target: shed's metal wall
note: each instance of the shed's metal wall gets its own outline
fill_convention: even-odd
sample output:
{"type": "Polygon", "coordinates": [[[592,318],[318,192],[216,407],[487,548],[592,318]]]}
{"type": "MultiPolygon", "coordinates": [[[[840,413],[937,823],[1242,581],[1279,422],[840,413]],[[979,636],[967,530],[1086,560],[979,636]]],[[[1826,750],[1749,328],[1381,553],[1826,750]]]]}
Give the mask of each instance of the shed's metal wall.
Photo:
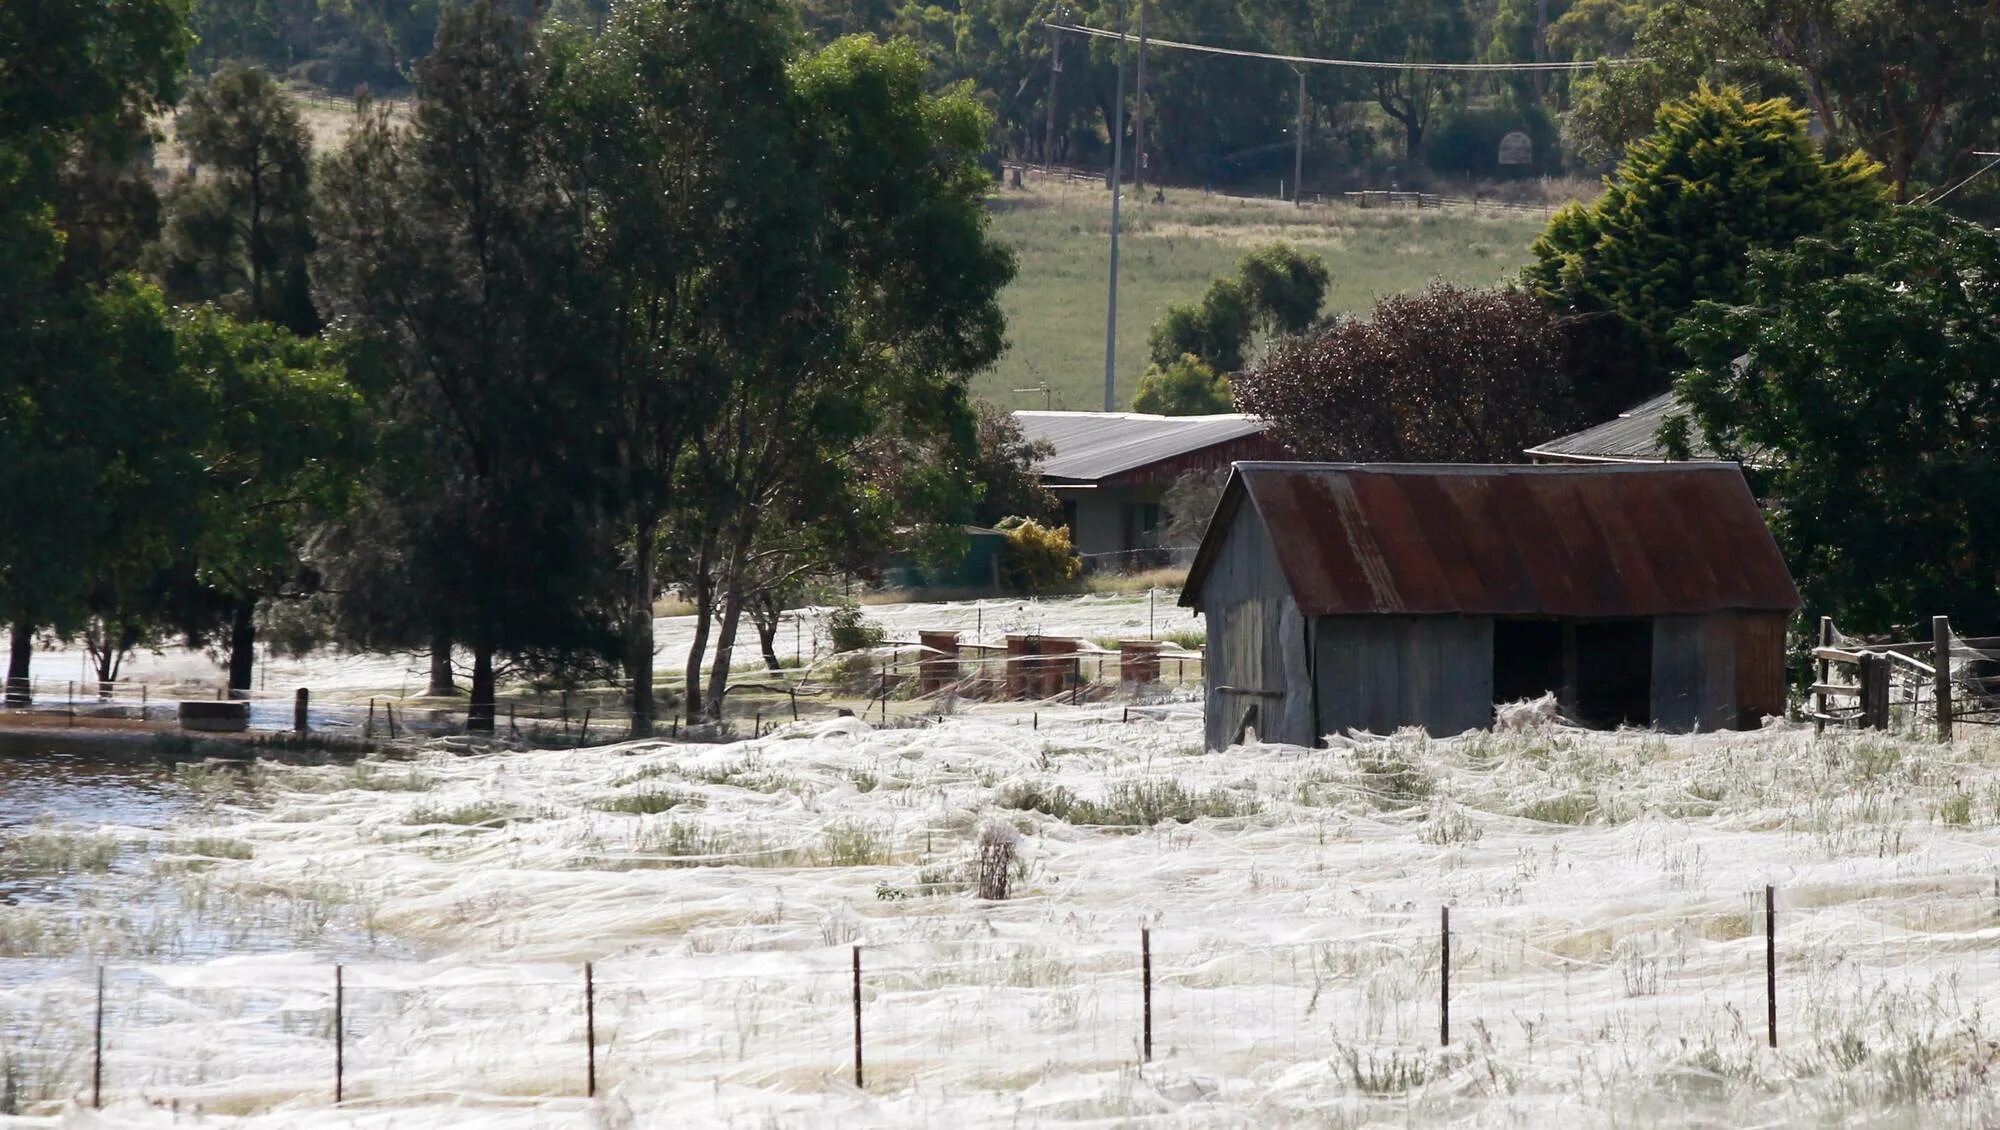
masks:
{"type": "Polygon", "coordinates": [[[1423,725],[1432,735],[1447,736],[1490,725],[1493,706],[1493,620],[1483,617],[1338,616],[1318,618],[1314,623],[1321,733],[1338,733],[1353,729],[1383,734],[1408,725],[1423,725]]]}
{"type": "Polygon", "coordinates": [[[1257,706],[1256,732],[1263,740],[1311,746],[1316,738],[1311,717],[1310,679],[1305,675],[1304,627],[1278,565],[1267,531],[1253,507],[1240,507],[1225,531],[1212,567],[1204,577],[1199,603],[1206,623],[1205,670],[1207,683],[1206,744],[1211,749],[1223,749],[1236,738],[1248,707],[1257,706]]]}
{"type": "Polygon", "coordinates": [[[1786,667],[1786,637],[1790,617],[1787,613],[1746,611],[1737,613],[1736,697],[1739,729],[1758,728],[1765,717],[1785,715],[1787,703],[1786,667]]]}
{"type": "Polygon", "coordinates": [[[1724,611],[1698,616],[1665,616],[1654,619],[1653,642],[1651,712],[1655,727],[1670,731],[1734,729],[1738,723],[1737,695],[1738,613],[1724,611]]]}

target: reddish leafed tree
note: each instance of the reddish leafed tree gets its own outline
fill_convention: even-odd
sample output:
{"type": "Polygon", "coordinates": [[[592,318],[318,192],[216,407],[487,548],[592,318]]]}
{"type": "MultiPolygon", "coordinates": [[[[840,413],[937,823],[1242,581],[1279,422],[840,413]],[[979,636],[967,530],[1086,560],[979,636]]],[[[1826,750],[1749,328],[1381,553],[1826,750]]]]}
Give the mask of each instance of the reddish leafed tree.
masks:
{"type": "Polygon", "coordinates": [[[1301,458],[1332,461],[1520,462],[1523,449],[1571,430],[1578,422],[1564,346],[1567,330],[1534,297],[1519,289],[1464,289],[1436,282],[1422,293],[1386,298],[1364,319],[1351,319],[1277,343],[1260,363],[1236,380],[1237,407],[1272,424],[1272,436],[1301,458]]]}

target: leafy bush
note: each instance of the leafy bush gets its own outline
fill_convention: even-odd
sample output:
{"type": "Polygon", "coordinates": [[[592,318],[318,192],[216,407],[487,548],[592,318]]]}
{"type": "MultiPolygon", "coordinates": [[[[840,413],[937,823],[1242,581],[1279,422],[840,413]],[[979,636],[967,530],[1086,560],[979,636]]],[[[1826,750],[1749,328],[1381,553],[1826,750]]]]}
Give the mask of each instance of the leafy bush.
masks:
{"type": "Polygon", "coordinates": [[[1903,207],[1886,219],[1856,223],[1829,237],[1800,239],[1787,250],[1755,253],[1735,304],[1703,303],[1680,325],[1680,341],[1693,363],[1675,389],[1691,418],[1667,420],[1668,445],[1687,451],[1698,438],[1727,458],[1749,458],[1761,466],[1756,479],[1772,501],[1771,526],[1809,606],[1855,632],[1908,632],[1942,609],[1967,623],[1990,624],[2000,611],[2000,498],[1994,492],[2000,393],[1992,377],[2000,340],[1994,281],[2000,277],[2000,234],[1926,207],[1903,207]]]}
{"type": "Polygon", "coordinates": [[[1422,767],[1412,762],[1393,746],[1356,752],[1353,765],[1360,778],[1360,786],[1377,806],[1386,810],[1407,809],[1429,800],[1436,791],[1436,782],[1422,767]]]}
{"type": "Polygon", "coordinates": [[[1135,411],[1170,416],[1210,415],[1229,412],[1234,408],[1231,379],[1218,373],[1193,354],[1183,354],[1179,360],[1165,367],[1155,364],[1149,367],[1141,379],[1133,406],[1135,411]]]}
{"type": "Polygon", "coordinates": [[[832,825],[824,832],[819,860],[823,865],[833,867],[867,866],[889,863],[890,853],[880,834],[872,828],[853,822],[832,825]]]}
{"type": "Polygon", "coordinates": [[[1196,793],[1172,779],[1160,781],[1123,781],[1112,786],[1103,802],[1078,798],[1070,789],[1032,781],[1006,786],[994,799],[1000,807],[1038,812],[1075,825],[1114,827],[1151,827],[1166,821],[1186,824],[1203,817],[1226,818],[1255,815],[1262,807],[1254,798],[1242,797],[1221,788],[1196,793]]]}
{"type": "Polygon", "coordinates": [[[1252,252],[1239,263],[1238,275],[1251,301],[1258,327],[1271,334],[1295,334],[1307,330],[1317,319],[1331,280],[1328,268],[1318,256],[1301,252],[1289,244],[1275,243],[1252,252]]]}
{"type": "Polygon", "coordinates": [[[1659,108],[1652,133],[1632,144],[1600,200],[1591,205],[1573,204],[1557,214],[1532,249],[1535,259],[1524,272],[1526,280],[1543,298],[1581,314],[1610,313],[1622,324],[1643,363],[1656,374],[1677,366],[1679,356],[1668,337],[1675,322],[1699,301],[1739,302],[1753,250],[1786,248],[1801,237],[1825,232],[1852,218],[1879,215],[1889,196],[1878,167],[1858,153],[1827,161],[1806,130],[1806,114],[1781,99],[1751,103],[1737,89],[1704,89],[1659,108]]]}
{"type": "Polygon", "coordinates": [[[1073,585],[1081,571],[1081,562],[1072,549],[1069,530],[1065,527],[1046,527],[1035,521],[1010,519],[1001,525],[1007,539],[999,554],[999,565],[1003,583],[1009,590],[1024,595],[1065,591],[1073,585]]]}
{"type": "Polygon", "coordinates": [[[1300,457],[1344,461],[1518,462],[1523,449],[1561,433],[1574,423],[1566,332],[1535,297],[1520,289],[1477,290],[1437,282],[1421,293],[1382,299],[1366,319],[1352,319],[1278,343],[1255,368],[1234,380],[1238,406],[1270,422],[1272,436],[1300,457]]]}
{"type": "Polygon", "coordinates": [[[1164,366],[1175,364],[1184,356],[1194,356],[1218,371],[1232,372],[1244,365],[1244,354],[1257,318],[1248,289],[1237,279],[1223,278],[1215,280],[1197,304],[1173,304],[1149,334],[1149,353],[1154,364],[1164,366]]]}
{"type": "Polygon", "coordinates": [[[1583,792],[1573,792],[1535,800],[1522,807],[1519,814],[1522,818],[1542,823],[1569,825],[1581,825],[1592,823],[1600,815],[1600,803],[1594,794],[1583,792]]]}
{"type": "Polygon", "coordinates": [[[1003,808],[1021,811],[1031,811],[1066,820],[1078,803],[1075,793],[1067,787],[1038,781],[1012,783],[1004,788],[995,796],[995,804],[1003,808]]]}
{"type": "Polygon", "coordinates": [[[509,809],[491,801],[475,801],[453,808],[443,808],[427,805],[418,805],[405,813],[403,822],[410,825],[503,826],[517,816],[509,809]]]}
{"type": "Polygon", "coordinates": [[[701,799],[693,794],[665,789],[647,787],[603,798],[592,805],[600,811],[641,815],[655,815],[686,805],[698,805],[701,799]]]}
{"type": "Polygon", "coordinates": [[[846,601],[835,606],[827,617],[826,628],[829,642],[835,652],[845,652],[871,649],[882,645],[886,639],[886,631],[879,625],[868,621],[857,603],[846,601]]]}
{"type": "Polygon", "coordinates": [[[1215,279],[1198,303],[1172,305],[1150,332],[1148,346],[1153,365],[1165,372],[1191,356],[1215,372],[1227,374],[1242,369],[1253,332],[1288,334],[1303,332],[1318,316],[1331,276],[1320,258],[1300,252],[1286,244],[1273,244],[1251,253],[1242,260],[1235,276],[1215,279]]]}

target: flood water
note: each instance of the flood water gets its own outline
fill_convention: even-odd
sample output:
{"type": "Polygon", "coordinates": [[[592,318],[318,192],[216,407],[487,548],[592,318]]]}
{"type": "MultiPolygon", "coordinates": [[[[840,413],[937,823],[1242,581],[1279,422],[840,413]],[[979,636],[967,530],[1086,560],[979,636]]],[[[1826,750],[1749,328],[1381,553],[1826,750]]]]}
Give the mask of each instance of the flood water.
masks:
{"type": "Polygon", "coordinates": [[[402,949],[362,928],[351,900],[326,889],[292,892],[263,885],[247,892],[228,882],[227,868],[246,865],[255,845],[230,836],[230,826],[263,804],[250,787],[248,766],[180,766],[125,748],[108,747],[102,754],[52,751],[10,734],[0,745],[0,985],[23,976],[25,965],[89,956],[116,961],[174,962],[273,952],[305,951],[351,958],[398,956],[402,949]]]}
{"type": "Polygon", "coordinates": [[[0,834],[37,823],[111,824],[141,828],[160,828],[187,810],[190,799],[186,789],[175,786],[170,765],[155,761],[37,750],[30,740],[15,748],[0,746],[0,834]]]}

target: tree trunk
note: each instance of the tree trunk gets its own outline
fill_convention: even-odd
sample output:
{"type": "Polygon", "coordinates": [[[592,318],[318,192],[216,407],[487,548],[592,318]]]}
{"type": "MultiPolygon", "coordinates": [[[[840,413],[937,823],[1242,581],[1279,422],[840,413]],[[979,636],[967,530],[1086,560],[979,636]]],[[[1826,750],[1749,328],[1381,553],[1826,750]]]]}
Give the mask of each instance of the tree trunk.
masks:
{"type": "Polygon", "coordinates": [[[776,674],[782,671],[782,666],[775,652],[775,638],[781,623],[782,611],[778,606],[778,601],[767,595],[753,599],[750,612],[757,635],[763,660],[769,672],[776,674]]]}
{"type": "Polygon", "coordinates": [[[630,683],[629,705],[630,713],[629,736],[636,739],[650,736],[655,728],[653,600],[655,594],[656,528],[652,522],[642,522],[635,538],[632,586],[626,631],[626,655],[623,665],[630,683]]]}
{"type": "Polygon", "coordinates": [[[723,613],[714,659],[711,665],[706,713],[718,719],[724,716],[724,707],[736,637],[740,627],[743,603],[739,585],[732,583],[725,595],[723,613]]]}
{"type": "Polygon", "coordinates": [[[256,603],[254,599],[239,597],[232,611],[228,676],[228,684],[232,698],[247,698],[252,688],[256,631],[254,616],[256,603]]]}
{"type": "Polygon", "coordinates": [[[452,642],[449,632],[440,630],[434,631],[430,650],[430,669],[427,697],[455,697],[458,693],[451,664],[452,656],[452,642]]]}
{"type": "Polygon", "coordinates": [[[33,652],[34,632],[33,627],[20,623],[12,625],[10,636],[10,653],[5,695],[5,705],[19,707],[31,706],[30,679],[30,669],[33,652]]]}
{"type": "Polygon", "coordinates": [[[714,610],[713,584],[704,573],[695,578],[695,630],[686,661],[684,707],[689,722],[693,723],[700,718],[703,704],[701,695],[702,679],[702,661],[712,625],[714,610]]]}
{"type": "Polygon", "coordinates": [[[474,644],[474,663],[468,711],[467,729],[469,733],[491,734],[495,731],[496,708],[496,688],[492,646],[483,642],[474,644]]]}
{"type": "Polygon", "coordinates": [[[715,587],[711,572],[715,548],[715,535],[712,531],[704,535],[692,580],[695,600],[695,633],[686,659],[684,690],[684,709],[690,724],[699,719],[702,706],[702,662],[713,620],[715,587]]]}

